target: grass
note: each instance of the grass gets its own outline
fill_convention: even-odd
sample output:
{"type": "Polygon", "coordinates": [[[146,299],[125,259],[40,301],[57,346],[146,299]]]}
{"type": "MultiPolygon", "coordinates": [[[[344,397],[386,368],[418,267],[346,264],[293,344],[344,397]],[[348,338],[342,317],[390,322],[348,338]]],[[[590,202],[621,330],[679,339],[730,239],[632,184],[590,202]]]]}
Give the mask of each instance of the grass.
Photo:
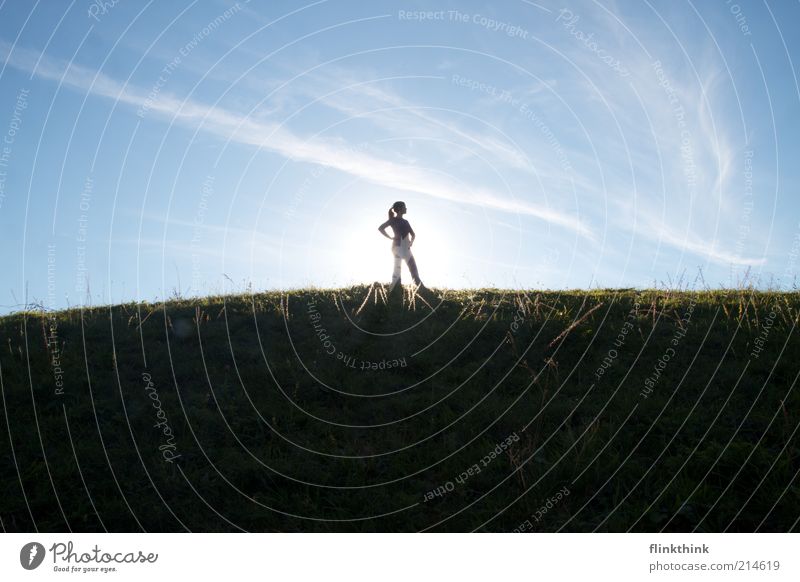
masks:
{"type": "Polygon", "coordinates": [[[798,437],[800,349],[795,330],[800,314],[800,295],[747,289],[714,291],[606,290],[559,292],[483,290],[386,293],[375,286],[185,299],[56,312],[28,311],[0,318],[0,378],[2,382],[0,520],[5,531],[516,531],[796,531],[800,514],[798,437]]]}

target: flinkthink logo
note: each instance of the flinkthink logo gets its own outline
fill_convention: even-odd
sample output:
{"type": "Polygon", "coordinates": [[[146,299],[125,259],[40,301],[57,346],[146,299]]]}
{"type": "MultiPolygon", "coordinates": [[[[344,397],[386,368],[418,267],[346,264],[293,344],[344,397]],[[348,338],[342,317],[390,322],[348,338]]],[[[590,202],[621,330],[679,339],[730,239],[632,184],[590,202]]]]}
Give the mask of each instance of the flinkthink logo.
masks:
{"type": "Polygon", "coordinates": [[[46,554],[44,546],[37,542],[30,542],[23,546],[20,552],[20,562],[23,568],[27,570],[33,570],[40,566],[44,559],[46,554]]]}

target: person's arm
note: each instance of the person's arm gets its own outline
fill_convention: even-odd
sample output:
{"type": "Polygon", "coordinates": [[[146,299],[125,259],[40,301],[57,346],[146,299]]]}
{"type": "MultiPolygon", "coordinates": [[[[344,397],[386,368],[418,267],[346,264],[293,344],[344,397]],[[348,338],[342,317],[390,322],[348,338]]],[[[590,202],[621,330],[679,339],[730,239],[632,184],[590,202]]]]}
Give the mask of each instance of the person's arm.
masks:
{"type": "Polygon", "coordinates": [[[414,241],[416,237],[415,233],[413,229],[409,223],[409,246],[413,245],[414,241]]]}
{"type": "Polygon", "coordinates": [[[378,227],[379,232],[385,237],[389,239],[390,239],[394,238],[390,236],[386,233],[385,229],[390,225],[390,220],[389,222],[388,220],[378,227]]]}

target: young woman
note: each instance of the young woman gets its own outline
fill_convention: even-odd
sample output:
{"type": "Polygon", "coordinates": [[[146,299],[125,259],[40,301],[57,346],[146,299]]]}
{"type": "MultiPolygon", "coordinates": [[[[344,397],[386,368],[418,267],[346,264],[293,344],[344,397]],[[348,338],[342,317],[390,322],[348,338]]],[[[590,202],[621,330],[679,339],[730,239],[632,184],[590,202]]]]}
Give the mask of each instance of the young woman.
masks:
{"type": "Polygon", "coordinates": [[[407,211],[405,203],[399,200],[389,209],[387,221],[378,227],[379,232],[386,238],[393,239],[392,252],[394,256],[394,268],[390,292],[401,281],[401,261],[405,260],[408,268],[416,285],[422,285],[418,272],[416,263],[410,248],[415,238],[415,234],[408,221],[402,217],[407,211]],[[389,236],[385,229],[391,225],[394,237],[389,236]]]}

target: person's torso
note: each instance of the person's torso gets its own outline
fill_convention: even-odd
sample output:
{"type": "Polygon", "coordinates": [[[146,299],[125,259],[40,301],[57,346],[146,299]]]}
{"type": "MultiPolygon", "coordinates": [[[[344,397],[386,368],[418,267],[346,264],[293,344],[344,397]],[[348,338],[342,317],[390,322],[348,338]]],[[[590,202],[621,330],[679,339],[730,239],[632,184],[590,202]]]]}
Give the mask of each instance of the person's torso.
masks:
{"type": "Polygon", "coordinates": [[[393,238],[396,243],[405,238],[410,232],[410,225],[408,221],[399,217],[395,217],[390,220],[390,225],[392,228],[394,236],[393,238]]]}

